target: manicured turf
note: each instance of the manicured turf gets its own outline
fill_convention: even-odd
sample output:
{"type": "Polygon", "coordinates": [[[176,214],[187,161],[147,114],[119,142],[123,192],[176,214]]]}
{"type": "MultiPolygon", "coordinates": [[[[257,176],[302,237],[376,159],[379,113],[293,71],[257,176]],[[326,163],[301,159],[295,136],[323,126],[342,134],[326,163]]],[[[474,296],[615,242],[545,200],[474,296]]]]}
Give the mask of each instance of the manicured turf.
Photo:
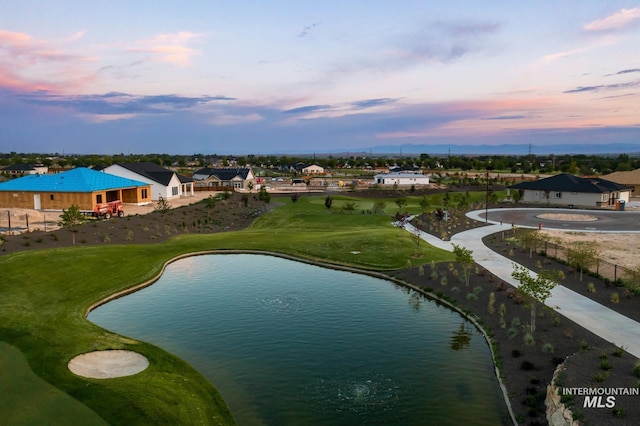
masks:
{"type": "MultiPolygon", "coordinates": [[[[432,248],[423,243],[418,248],[407,232],[394,228],[390,223],[390,214],[399,208],[391,201],[386,201],[386,213],[378,215],[369,213],[374,201],[335,196],[334,211],[346,203],[357,203],[351,213],[331,213],[324,207],[324,197],[303,197],[295,204],[286,198],[285,204],[264,215],[245,231],[207,235],[180,235],[166,243],[135,246],[93,246],[17,253],[0,257],[0,339],[21,351],[35,374],[84,404],[111,424],[181,424],[188,418],[190,424],[233,424],[233,417],[215,388],[187,364],[159,348],[105,331],[85,319],[86,310],[94,303],[109,295],[157,276],[165,262],[181,254],[210,250],[259,250],[283,253],[303,258],[376,270],[387,270],[405,267],[409,259],[413,265],[452,260],[452,254],[432,248]],[[143,354],[150,360],[150,367],[140,374],[118,379],[100,380],[79,378],[68,371],[67,362],[77,354],[100,349],[129,349],[143,354]]],[[[3,381],[16,387],[25,379],[24,367],[3,372],[3,381]]],[[[410,199],[406,209],[418,213],[418,198],[410,199]]],[[[4,417],[3,409],[11,411],[12,407],[0,406],[0,418],[4,417]]],[[[34,382],[34,389],[41,386],[34,382]]],[[[75,404],[71,398],[69,407],[75,404]]]]}

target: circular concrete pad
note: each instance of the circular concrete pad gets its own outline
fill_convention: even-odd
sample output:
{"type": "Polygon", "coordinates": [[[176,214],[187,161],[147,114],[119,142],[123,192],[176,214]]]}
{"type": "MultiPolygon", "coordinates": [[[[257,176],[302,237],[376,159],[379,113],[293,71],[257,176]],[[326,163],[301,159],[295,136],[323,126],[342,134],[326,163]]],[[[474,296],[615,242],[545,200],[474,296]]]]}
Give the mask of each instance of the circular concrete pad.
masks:
{"type": "Polygon", "coordinates": [[[75,357],[69,362],[68,367],[71,372],[77,375],[85,377],[102,379],[128,376],[136,374],[146,369],[150,365],[146,357],[136,352],[124,350],[107,350],[105,351],[98,351],[82,354],[75,357]]]}

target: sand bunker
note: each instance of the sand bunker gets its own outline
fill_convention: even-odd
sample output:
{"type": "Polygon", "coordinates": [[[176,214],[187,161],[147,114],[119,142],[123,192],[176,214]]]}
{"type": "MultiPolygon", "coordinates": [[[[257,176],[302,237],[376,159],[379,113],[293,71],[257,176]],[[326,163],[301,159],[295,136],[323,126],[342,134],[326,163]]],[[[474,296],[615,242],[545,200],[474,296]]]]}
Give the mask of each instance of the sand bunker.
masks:
{"type": "Polygon", "coordinates": [[[146,369],[150,365],[146,357],[136,352],[123,350],[107,350],[105,351],[98,351],[82,354],[75,357],[69,362],[68,367],[70,371],[77,375],[85,377],[102,379],[128,376],[136,374],[146,369]]]}
{"type": "Polygon", "coordinates": [[[537,216],[538,218],[551,220],[568,221],[594,221],[599,220],[595,216],[584,214],[562,214],[550,213],[546,213],[537,216]]]}

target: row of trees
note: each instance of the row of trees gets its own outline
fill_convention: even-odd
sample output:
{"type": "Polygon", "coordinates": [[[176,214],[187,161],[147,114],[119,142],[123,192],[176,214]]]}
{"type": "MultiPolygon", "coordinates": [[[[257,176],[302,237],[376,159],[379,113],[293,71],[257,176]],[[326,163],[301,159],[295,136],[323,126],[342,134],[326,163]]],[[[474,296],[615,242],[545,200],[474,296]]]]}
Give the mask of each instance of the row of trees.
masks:
{"type": "Polygon", "coordinates": [[[447,155],[433,156],[426,154],[400,157],[386,156],[301,156],[249,155],[245,156],[189,155],[150,154],[84,155],[62,156],[58,154],[12,153],[0,153],[0,167],[20,163],[32,164],[39,163],[49,166],[65,167],[98,165],[105,166],[120,162],[150,161],[166,167],[172,166],[185,167],[191,165],[198,167],[210,166],[214,161],[226,165],[244,166],[249,164],[256,167],[279,168],[299,162],[306,163],[314,163],[329,169],[349,167],[359,169],[400,166],[421,168],[431,170],[487,170],[506,171],[514,173],[541,173],[564,172],[582,175],[605,174],[616,171],[626,171],[640,168],[640,156],[631,156],[624,154],[613,156],[583,155],[549,155],[545,156],[527,155],[523,156],[503,155],[472,156],[466,155],[447,155]]]}

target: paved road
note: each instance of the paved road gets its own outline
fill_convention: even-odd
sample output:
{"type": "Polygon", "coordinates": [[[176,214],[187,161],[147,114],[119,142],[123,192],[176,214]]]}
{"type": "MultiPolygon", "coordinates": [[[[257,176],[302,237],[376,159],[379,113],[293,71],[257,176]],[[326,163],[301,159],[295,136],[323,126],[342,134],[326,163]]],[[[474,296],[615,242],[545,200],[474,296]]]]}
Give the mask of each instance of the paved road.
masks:
{"type": "MultiPolygon", "coordinates": [[[[520,227],[537,228],[541,225],[543,229],[590,232],[627,232],[640,233],[640,211],[605,211],[551,208],[547,209],[537,208],[510,208],[504,209],[488,209],[488,223],[495,223],[513,224],[520,227]],[[582,220],[578,221],[572,220],[555,220],[539,217],[546,213],[565,215],[579,215],[585,218],[591,217],[596,220],[582,220]]],[[[483,209],[468,213],[468,216],[484,223],[487,217],[483,209]]]]}
{"type": "MultiPolygon", "coordinates": [[[[547,301],[547,305],[553,307],[566,317],[604,339],[618,346],[623,346],[631,354],[640,358],[640,324],[559,284],[553,291],[551,296],[547,301]]],[[[482,241],[483,236],[510,229],[512,222],[499,224],[500,216],[494,215],[493,211],[500,211],[504,214],[510,214],[506,209],[496,209],[489,212],[490,219],[497,218],[497,223],[487,226],[473,229],[454,235],[450,242],[443,241],[429,234],[420,232],[422,239],[435,246],[449,251],[453,251],[453,244],[472,250],[475,262],[490,271],[502,280],[518,287],[520,283],[511,276],[513,269],[512,261],[486,247],[482,241]]],[[[474,219],[484,221],[485,210],[471,212],[467,215],[474,219]]],[[[619,227],[610,216],[606,216],[612,220],[599,232],[611,232],[611,229],[619,227]]],[[[527,214],[521,214],[523,222],[513,221],[514,226],[527,227],[527,214]]],[[[408,224],[404,227],[411,232],[416,232],[412,225],[408,224]]],[[[640,214],[636,212],[635,219],[640,218],[640,214]]],[[[531,276],[535,276],[535,272],[530,271],[531,276]]],[[[569,210],[575,214],[578,210],[569,210]]],[[[609,213],[624,213],[622,212],[605,212],[609,213]]],[[[536,212],[531,212],[534,218],[536,212]]],[[[565,228],[555,228],[561,229],[570,230],[565,228]]],[[[557,208],[552,211],[557,212],[557,208]]]]}

